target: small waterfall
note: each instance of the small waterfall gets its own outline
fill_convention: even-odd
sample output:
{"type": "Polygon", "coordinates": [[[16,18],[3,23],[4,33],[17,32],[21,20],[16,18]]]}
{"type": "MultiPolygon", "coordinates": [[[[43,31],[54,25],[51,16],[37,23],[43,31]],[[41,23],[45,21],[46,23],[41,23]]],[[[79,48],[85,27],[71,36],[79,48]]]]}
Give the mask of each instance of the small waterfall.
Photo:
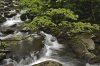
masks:
{"type": "Polygon", "coordinates": [[[5,26],[6,27],[11,26],[15,24],[18,25],[24,21],[20,21],[22,20],[20,18],[21,14],[17,14],[17,15],[11,18],[5,18],[8,20],[4,23],[3,24],[2,26],[4,27],[5,26]]]}
{"type": "MultiPolygon", "coordinates": [[[[3,60],[7,63],[3,64],[6,65],[13,64],[13,66],[22,66],[25,65],[23,66],[28,65],[30,66],[36,64],[38,61],[38,63],[41,62],[48,60],[53,60],[53,59],[49,57],[53,56],[53,54],[58,54],[56,52],[58,49],[58,51],[62,48],[64,47],[58,43],[56,38],[49,34],[43,33],[45,32],[40,32],[40,34],[45,36],[44,41],[43,42],[44,46],[41,51],[31,53],[31,51],[29,55],[31,56],[25,56],[27,57],[23,58],[18,62],[10,58],[3,60]],[[53,52],[54,50],[55,52],[55,53],[53,52]],[[39,55],[39,59],[38,57],[39,55]],[[44,60],[43,61],[43,59],[44,59],[44,60]]],[[[3,37],[2,36],[2,40],[5,39],[9,38],[10,35],[9,35],[7,36],[5,37],[7,38],[3,37]]],[[[37,37],[36,38],[37,34],[32,34],[36,39],[37,37]]],[[[22,49],[24,48],[23,46],[22,49]]],[[[28,48],[30,48],[29,46],[28,48]]],[[[56,59],[55,61],[57,61],[56,59]]],[[[13,36],[14,36],[14,35],[13,34],[13,36]]],[[[42,43],[41,42],[41,44],[42,44],[42,43]]],[[[27,52],[27,49],[26,50],[27,52]]],[[[19,51],[20,51],[20,50],[19,49],[19,51]]],[[[15,51],[15,53],[16,53],[16,52],[15,51]]],[[[20,54],[19,53],[19,55],[20,55],[20,54]]],[[[19,56],[19,58],[20,58],[20,57],[19,56]]]]}
{"type": "MultiPolygon", "coordinates": [[[[64,56],[59,56],[59,53],[57,52],[62,52],[63,50],[62,49],[64,48],[63,44],[59,44],[59,42],[58,42],[56,37],[55,37],[50,34],[44,33],[42,30],[39,35],[35,33],[36,34],[31,34],[35,40],[35,38],[45,37],[44,38],[44,40],[40,42],[42,43],[40,44],[44,44],[44,47],[40,49],[42,50],[38,51],[34,52],[36,51],[31,52],[33,51],[29,51],[28,50],[28,49],[24,50],[27,52],[27,50],[29,53],[29,55],[24,55],[26,56],[18,61],[20,62],[16,61],[16,59],[8,58],[9,59],[4,59],[3,63],[4,64],[0,66],[10,66],[8,65],[15,66],[30,66],[46,61],[53,61],[63,64],[65,66],[100,66],[100,65],[95,64],[97,65],[91,65],[87,63],[87,64],[81,62],[75,59],[71,59],[70,57],[64,56]]],[[[24,45],[20,45],[23,50],[25,47],[24,45]]],[[[8,39],[4,37],[5,38],[2,37],[2,39],[8,39]]],[[[19,50],[20,51],[21,51],[22,54],[23,52],[24,51],[19,50]]],[[[19,56],[17,59],[20,58],[22,57],[19,56]]],[[[29,45],[29,47],[27,46],[29,48],[31,47],[29,45]]],[[[17,35],[20,34],[19,32],[17,35]]],[[[19,52],[18,55],[20,55],[20,54],[19,52]]]]}
{"type": "Polygon", "coordinates": [[[50,54],[57,54],[56,51],[60,51],[61,49],[62,47],[63,49],[63,45],[59,44],[56,38],[53,36],[49,34],[47,34],[42,31],[41,30],[40,34],[46,37],[44,38],[45,40],[43,42],[45,47],[43,48],[44,50],[43,49],[44,53],[43,51],[44,56],[50,56],[48,57],[53,56],[50,54]]]}

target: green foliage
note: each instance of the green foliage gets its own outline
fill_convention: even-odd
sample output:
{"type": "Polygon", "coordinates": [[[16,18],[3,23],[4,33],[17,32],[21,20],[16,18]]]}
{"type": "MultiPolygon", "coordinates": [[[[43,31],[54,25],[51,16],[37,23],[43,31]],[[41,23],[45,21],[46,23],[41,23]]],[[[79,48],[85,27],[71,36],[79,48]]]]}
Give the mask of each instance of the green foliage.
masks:
{"type": "Polygon", "coordinates": [[[23,25],[26,27],[26,26],[33,29],[38,29],[43,27],[44,28],[52,26],[55,26],[55,24],[51,22],[51,19],[50,18],[46,16],[41,16],[43,17],[35,17],[31,23],[23,25]]]}
{"type": "Polygon", "coordinates": [[[49,9],[46,13],[45,11],[45,14],[50,16],[53,17],[55,15],[60,15],[62,16],[59,18],[62,18],[63,17],[62,14],[63,16],[64,14],[64,18],[69,18],[75,20],[77,20],[78,16],[79,15],[74,15],[74,12],[69,9],[62,8],[54,9],[53,8],[49,9]]]}
{"type": "Polygon", "coordinates": [[[23,7],[28,9],[32,11],[32,12],[36,12],[40,13],[41,11],[44,12],[50,8],[56,9],[60,8],[71,9],[72,10],[79,15],[79,16],[78,20],[85,21],[83,22],[87,21],[86,22],[99,23],[100,13],[100,0],[72,0],[74,1],[70,0],[20,0],[21,4],[23,7]]]}
{"type": "Polygon", "coordinates": [[[26,9],[31,11],[34,12],[40,12],[43,7],[42,7],[44,3],[40,0],[20,0],[21,5],[20,3],[20,5],[26,9]]]}
{"type": "Polygon", "coordinates": [[[53,33],[54,33],[59,36],[62,35],[66,35],[70,34],[71,35],[79,33],[86,33],[89,34],[87,33],[92,34],[99,31],[100,29],[100,27],[96,24],[86,23],[80,22],[76,22],[78,23],[74,22],[73,23],[66,21],[62,21],[62,22],[57,25],[57,26],[52,29],[53,33]]]}
{"type": "Polygon", "coordinates": [[[82,32],[86,33],[84,32],[90,33],[100,29],[98,25],[94,24],[93,25],[89,23],[83,23],[81,22],[75,23],[76,22],[72,23],[73,29],[70,31],[74,33],[82,32]]]}
{"type": "MultiPolygon", "coordinates": [[[[21,1],[21,6],[23,6],[23,7],[28,9],[30,14],[30,12],[37,13],[35,16],[35,17],[32,21],[32,22],[24,24],[24,27],[28,27],[34,30],[43,30],[58,36],[65,35],[69,33],[71,34],[82,33],[92,33],[99,30],[100,29],[99,25],[95,24],[92,24],[87,22],[83,23],[82,21],[77,21],[80,20],[80,13],[82,12],[83,15],[84,13],[82,11],[84,11],[85,8],[82,10],[83,9],[79,10],[81,9],[76,9],[77,5],[78,2],[74,1],[76,0],[73,0],[73,2],[70,0],[21,0],[20,3],[21,1]],[[74,13],[71,9],[72,9],[77,13],[78,11],[79,15],[79,16],[74,13]]],[[[81,0],[79,2],[83,3],[84,2],[85,4],[85,1],[81,0]]],[[[80,7],[84,6],[80,4],[79,4],[80,7]]],[[[82,20],[86,21],[85,19],[82,20]]]]}

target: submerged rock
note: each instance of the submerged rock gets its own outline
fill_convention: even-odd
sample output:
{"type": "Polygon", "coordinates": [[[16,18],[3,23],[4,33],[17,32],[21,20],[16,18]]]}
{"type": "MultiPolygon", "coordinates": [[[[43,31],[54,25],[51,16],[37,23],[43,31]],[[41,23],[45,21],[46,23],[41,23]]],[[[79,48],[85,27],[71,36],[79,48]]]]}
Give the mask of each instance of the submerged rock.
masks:
{"type": "Polygon", "coordinates": [[[43,62],[32,66],[63,66],[63,65],[57,62],[51,61],[47,61],[43,62]]]}

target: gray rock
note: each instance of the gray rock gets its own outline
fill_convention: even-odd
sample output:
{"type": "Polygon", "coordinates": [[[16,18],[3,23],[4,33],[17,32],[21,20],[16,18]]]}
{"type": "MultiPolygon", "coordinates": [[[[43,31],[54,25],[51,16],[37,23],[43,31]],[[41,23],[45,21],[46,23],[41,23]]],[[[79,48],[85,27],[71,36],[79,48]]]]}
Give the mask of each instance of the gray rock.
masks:
{"type": "Polygon", "coordinates": [[[84,45],[86,46],[88,50],[94,50],[95,48],[95,44],[93,40],[91,39],[91,35],[77,35],[76,37],[80,39],[82,42],[83,40],[84,45]]]}
{"type": "Polygon", "coordinates": [[[71,40],[69,41],[69,44],[71,48],[76,55],[76,56],[78,59],[85,60],[85,61],[90,61],[91,59],[96,58],[96,55],[88,50],[94,50],[95,49],[95,45],[91,38],[88,37],[85,37],[84,35],[82,36],[82,35],[80,36],[80,35],[77,36],[72,38],[71,40]],[[84,36],[84,37],[83,36],[84,36]]]}

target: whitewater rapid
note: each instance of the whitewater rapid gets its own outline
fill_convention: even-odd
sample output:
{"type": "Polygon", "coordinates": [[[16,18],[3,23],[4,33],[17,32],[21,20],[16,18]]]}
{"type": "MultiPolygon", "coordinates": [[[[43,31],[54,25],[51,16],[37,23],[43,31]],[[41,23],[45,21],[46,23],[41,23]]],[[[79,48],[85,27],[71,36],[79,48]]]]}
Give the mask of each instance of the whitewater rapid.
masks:
{"type": "MultiPolygon", "coordinates": [[[[6,59],[3,60],[6,62],[4,65],[1,66],[9,66],[11,64],[14,66],[30,66],[41,63],[47,61],[53,61],[63,64],[65,66],[77,66],[81,65],[82,66],[81,64],[83,64],[77,60],[73,59],[68,58],[70,57],[64,56],[66,57],[60,56],[59,57],[59,53],[57,53],[62,51],[62,48],[64,48],[64,46],[58,42],[56,37],[55,37],[50,34],[45,33],[42,31],[41,30],[40,35],[44,37],[44,40],[41,42],[45,45],[44,46],[41,50],[42,51],[30,53],[30,58],[28,55],[24,60],[23,58],[18,62],[15,60],[10,58],[6,59]],[[38,54],[40,56],[41,57],[37,58],[38,54]]],[[[87,64],[82,65],[84,66],[100,66],[98,65],[91,65],[87,63],[87,64]]],[[[35,37],[35,38],[39,38],[38,34],[33,34],[31,35],[35,37]]],[[[4,37],[4,39],[8,39],[6,38],[4,37]]]]}

